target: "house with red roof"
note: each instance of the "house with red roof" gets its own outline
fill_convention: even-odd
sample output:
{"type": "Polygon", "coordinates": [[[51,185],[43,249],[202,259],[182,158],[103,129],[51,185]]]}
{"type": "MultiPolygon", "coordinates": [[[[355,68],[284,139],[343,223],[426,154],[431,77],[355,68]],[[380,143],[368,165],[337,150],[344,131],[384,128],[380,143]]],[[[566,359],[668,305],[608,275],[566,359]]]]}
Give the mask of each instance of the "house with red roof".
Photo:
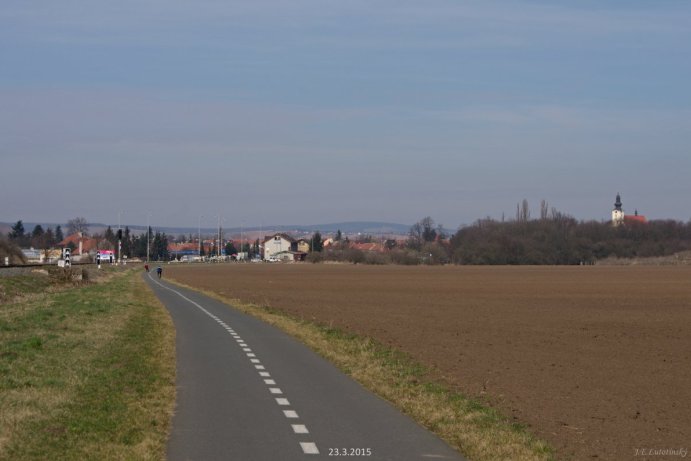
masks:
{"type": "Polygon", "coordinates": [[[362,251],[375,252],[382,253],[386,250],[384,244],[377,242],[371,242],[369,243],[351,243],[350,248],[362,251]]]}
{"type": "Polygon", "coordinates": [[[76,255],[93,254],[102,249],[113,249],[111,243],[103,238],[98,239],[85,236],[80,232],[73,234],[66,237],[59,244],[59,246],[64,247],[72,246],[76,251],[76,255]]]}

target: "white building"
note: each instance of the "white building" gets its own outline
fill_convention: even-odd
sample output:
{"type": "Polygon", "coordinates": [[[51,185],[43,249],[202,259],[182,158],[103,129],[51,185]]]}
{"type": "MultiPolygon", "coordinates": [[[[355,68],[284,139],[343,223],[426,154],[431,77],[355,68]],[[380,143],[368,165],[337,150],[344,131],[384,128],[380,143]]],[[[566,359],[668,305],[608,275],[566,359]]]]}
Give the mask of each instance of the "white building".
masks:
{"type": "Polygon", "coordinates": [[[619,192],[616,196],[616,200],[614,205],[614,209],[612,211],[612,223],[614,226],[618,226],[624,223],[625,218],[625,214],[622,208],[622,204],[619,192]]]}
{"type": "Polygon", "coordinates": [[[292,246],[295,241],[288,235],[279,233],[265,238],[264,243],[264,259],[267,260],[271,258],[276,258],[281,259],[281,255],[292,250],[292,246]]]}

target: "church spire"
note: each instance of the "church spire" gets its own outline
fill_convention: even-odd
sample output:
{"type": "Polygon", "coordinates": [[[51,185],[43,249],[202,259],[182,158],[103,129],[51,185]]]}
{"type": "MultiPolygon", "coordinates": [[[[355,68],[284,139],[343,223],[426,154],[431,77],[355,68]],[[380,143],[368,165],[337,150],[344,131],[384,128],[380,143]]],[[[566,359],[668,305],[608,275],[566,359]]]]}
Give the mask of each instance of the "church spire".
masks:
{"type": "Polygon", "coordinates": [[[618,226],[624,223],[625,217],[624,212],[622,208],[622,204],[620,195],[621,194],[617,193],[615,202],[614,207],[615,207],[612,211],[612,223],[614,226],[618,226]]]}
{"type": "Polygon", "coordinates": [[[622,211],[622,204],[621,200],[620,195],[621,194],[617,193],[616,198],[615,205],[614,203],[615,209],[615,210],[620,211],[622,211]]]}

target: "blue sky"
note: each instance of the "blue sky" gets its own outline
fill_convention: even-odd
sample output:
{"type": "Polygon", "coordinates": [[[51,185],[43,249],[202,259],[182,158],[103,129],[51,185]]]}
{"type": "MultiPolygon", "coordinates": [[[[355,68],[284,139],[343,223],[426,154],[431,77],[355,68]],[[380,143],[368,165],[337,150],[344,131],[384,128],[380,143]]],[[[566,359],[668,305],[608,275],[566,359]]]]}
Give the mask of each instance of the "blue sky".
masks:
{"type": "Polygon", "coordinates": [[[450,228],[487,216],[513,215],[516,203],[526,197],[537,211],[541,199],[580,219],[608,219],[617,192],[621,192],[625,210],[657,218],[691,219],[691,3],[684,1],[350,1],[306,0],[276,1],[166,0],[104,2],[89,0],[41,1],[5,0],[0,11],[0,158],[4,173],[0,183],[0,221],[61,222],[79,215],[92,222],[116,223],[120,211],[124,222],[143,225],[149,212],[155,225],[195,227],[201,214],[210,226],[220,211],[229,227],[366,220],[412,223],[427,215],[450,228]]]}

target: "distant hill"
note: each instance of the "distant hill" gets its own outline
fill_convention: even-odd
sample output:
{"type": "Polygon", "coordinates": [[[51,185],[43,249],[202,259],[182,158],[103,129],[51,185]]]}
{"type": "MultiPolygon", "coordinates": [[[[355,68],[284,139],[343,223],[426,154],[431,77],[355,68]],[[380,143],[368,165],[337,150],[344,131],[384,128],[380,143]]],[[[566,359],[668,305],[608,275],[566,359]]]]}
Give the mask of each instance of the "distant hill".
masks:
{"type": "Polygon", "coordinates": [[[336,233],[339,229],[343,234],[355,234],[359,233],[376,235],[381,234],[395,234],[400,235],[407,234],[411,225],[406,225],[394,223],[364,221],[362,222],[343,222],[326,224],[308,225],[296,225],[274,226],[265,227],[278,231],[287,232],[293,231],[304,232],[336,233]]]}
{"type": "MultiPolygon", "coordinates": [[[[277,232],[282,232],[300,234],[312,233],[318,231],[323,234],[334,234],[339,230],[345,235],[365,234],[374,235],[407,235],[411,225],[370,221],[355,221],[324,224],[304,225],[297,224],[291,225],[273,225],[258,227],[239,227],[223,228],[224,234],[237,234],[241,232],[254,233],[260,232],[266,234],[277,232]]],[[[179,227],[151,226],[155,232],[164,232],[169,235],[190,234],[196,235],[199,229],[195,227],[179,227]]],[[[25,232],[29,233],[39,224],[45,229],[49,227],[54,229],[58,224],[52,223],[32,223],[24,222],[25,232]]],[[[103,233],[107,228],[109,224],[97,223],[89,223],[89,233],[103,233]]],[[[146,225],[121,225],[123,229],[127,226],[133,234],[146,233],[146,225]]],[[[15,223],[0,223],[0,232],[6,235],[15,223]]],[[[202,233],[207,235],[217,232],[217,228],[205,227],[201,229],[202,233]]],[[[61,224],[64,233],[67,233],[66,224],[61,224]]],[[[111,228],[117,229],[117,225],[110,224],[111,228]]]]}
{"type": "MultiPolygon", "coordinates": [[[[224,234],[259,233],[268,234],[278,232],[301,234],[311,233],[318,231],[323,234],[336,233],[339,229],[344,234],[353,235],[358,233],[363,234],[379,235],[384,234],[407,235],[411,226],[402,224],[365,221],[361,222],[345,222],[325,224],[303,225],[298,224],[290,225],[270,225],[258,227],[223,227],[224,234]]],[[[195,227],[152,227],[153,231],[164,232],[169,235],[190,234],[196,235],[199,229],[195,227]]],[[[108,225],[98,224],[90,224],[90,232],[101,232],[106,229],[108,225]]],[[[131,233],[146,232],[146,226],[130,226],[131,233]]],[[[203,227],[200,231],[204,234],[213,234],[219,230],[213,227],[203,227]]]]}

